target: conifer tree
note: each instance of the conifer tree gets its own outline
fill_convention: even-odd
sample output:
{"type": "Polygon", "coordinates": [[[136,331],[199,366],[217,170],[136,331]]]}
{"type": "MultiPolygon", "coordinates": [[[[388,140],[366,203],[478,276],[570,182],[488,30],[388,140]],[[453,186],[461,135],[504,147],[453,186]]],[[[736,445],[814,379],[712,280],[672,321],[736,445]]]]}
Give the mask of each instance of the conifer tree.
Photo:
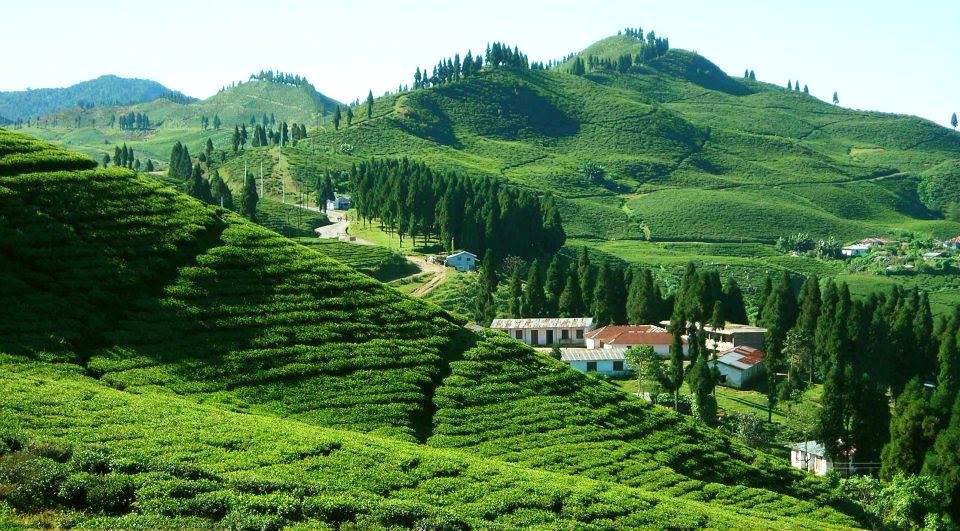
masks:
{"type": "Polygon", "coordinates": [[[240,132],[239,128],[236,124],[234,130],[232,137],[232,148],[234,153],[238,152],[240,145],[240,132]]]}
{"type": "Polygon", "coordinates": [[[749,76],[750,80],[756,81],[756,76],[754,71],[752,70],[750,70],[749,76]]]}
{"type": "Polygon", "coordinates": [[[335,130],[339,130],[340,125],[341,121],[341,114],[340,105],[335,106],[333,121],[335,130]]]}
{"type": "Polygon", "coordinates": [[[958,120],[956,112],[954,112],[951,117],[950,122],[951,126],[955,129],[957,128],[958,124],[958,120]]]}
{"type": "Polygon", "coordinates": [[[572,268],[568,273],[566,283],[558,301],[559,311],[560,317],[576,317],[584,315],[582,296],[580,290],[580,280],[577,273],[577,269],[572,268]]]}
{"type": "Polygon", "coordinates": [[[119,146],[115,146],[114,153],[113,162],[114,160],[114,165],[118,167],[124,164],[123,158],[123,154],[121,149],[119,146]]]}
{"type": "Polygon", "coordinates": [[[881,457],[881,478],[888,480],[893,478],[897,473],[910,475],[919,473],[926,453],[932,443],[930,410],[923,384],[917,377],[907,383],[896,402],[890,426],[890,440],[883,449],[881,457]]]}
{"type": "Polygon", "coordinates": [[[814,275],[807,277],[803,284],[798,298],[799,310],[799,314],[797,320],[797,326],[805,336],[812,342],[816,332],[817,323],[821,309],[821,296],[818,277],[814,275]]]}
{"type": "Polygon", "coordinates": [[[477,322],[486,325],[496,318],[495,294],[498,281],[495,260],[493,251],[489,249],[484,253],[479,274],[478,296],[476,301],[475,316],[477,322]]]}
{"type": "Polygon", "coordinates": [[[683,340],[682,336],[685,327],[686,319],[684,315],[678,314],[671,323],[671,328],[672,340],[669,349],[669,364],[667,370],[662,379],[661,385],[664,389],[673,394],[674,404],[674,409],[678,411],[679,401],[679,392],[684,380],[684,367],[683,340]]]}
{"type": "Polygon", "coordinates": [[[153,159],[148,159],[146,165],[145,171],[148,172],[154,172],[155,170],[155,166],[152,160],[153,159]]]}
{"type": "Polygon", "coordinates": [[[212,195],[209,183],[203,178],[203,170],[198,162],[192,169],[191,178],[187,186],[187,193],[192,196],[206,203],[212,203],[212,195]]]}
{"type": "Polygon", "coordinates": [[[610,277],[610,268],[607,262],[603,262],[600,267],[594,288],[593,299],[593,312],[594,326],[599,327],[611,324],[612,320],[612,303],[610,296],[612,279],[610,277]]]}
{"type": "Polygon", "coordinates": [[[724,316],[727,321],[734,323],[747,324],[748,320],[743,294],[736,280],[731,276],[727,281],[723,294],[724,302],[724,316]]]}
{"type": "Polygon", "coordinates": [[[371,119],[373,114],[373,108],[374,100],[371,89],[368,93],[366,101],[366,115],[367,119],[371,119]]]}
{"type": "Polygon", "coordinates": [[[255,179],[252,174],[248,172],[245,177],[244,186],[241,201],[241,214],[252,221],[256,221],[256,207],[259,200],[255,179]]]}
{"type": "Polygon", "coordinates": [[[214,151],[214,145],[211,139],[208,136],[205,147],[205,152],[208,160],[210,160],[214,151]]]}
{"type": "Polygon", "coordinates": [[[577,271],[580,282],[580,292],[583,302],[583,307],[580,309],[586,314],[592,314],[592,306],[594,290],[594,280],[593,269],[590,261],[589,254],[586,247],[582,247],[578,262],[577,271]]]}
{"type": "Polygon", "coordinates": [[[210,184],[210,189],[212,196],[212,203],[219,205],[229,210],[233,210],[234,207],[232,194],[228,186],[222,179],[217,169],[211,171],[210,184]]]}
{"type": "Polygon", "coordinates": [[[347,125],[348,127],[352,125],[352,122],[354,115],[353,111],[351,106],[347,106],[346,113],[346,119],[347,125]]]}
{"type": "Polygon", "coordinates": [[[938,480],[946,498],[949,502],[948,509],[954,518],[960,517],[960,396],[954,402],[947,427],[938,434],[931,450],[927,453],[922,471],[926,475],[932,476],[938,480]]]}
{"type": "Polygon", "coordinates": [[[959,324],[955,315],[949,319],[941,336],[938,355],[938,372],[936,382],[936,389],[931,400],[931,405],[934,411],[943,419],[947,419],[950,409],[958,396],[960,396],[960,350],[956,341],[959,324]]]}
{"type": "Polygon", "coordinates": [[[768,298],[773,290],[772,279],[769,272],[765,277],[760,291],[757,298],[757,306],[756,323],[763,323],[763,311],[766,305],[768,298]]]}
{"type": "Polygon", "coordinates": [[[788,91],[792,91],[793,89],[792,84],[790,80],[788,80],[787,89],[788,91]]]}
{"type": "Polygon", "coordinates": [[[835,90],[833,94],[832,100],[835,105],[838,104],[839,104],[839,99],[838,94],[835,90]]]}
{"type": "Polygon", "coordinates": [[[102,161],[102,167],[106,168],[107,167],[109,166],[111,160],[110,155],[105,153],[103,156],[102,161]]]}
{"type": "Polygon", "coordinates": [[[522,309],[523,317],[543,317],[545,310],[544,280],[543,276],[541,263],[539,259],[535,259],[530,267],[524,290],[522,305],[522,309]]]}
{"type": "Polygon", "coordinates": [[[511,276],[509,287],[510,296],[509,307],[509,313],[512,318],[522,318],[523,292],[523,282],[521,272],[521,268],[517,267],[511,276]]]}
{"type": "Polygon", "coordinates": [[[714,391],[717,383],[716,376],[709,366],[705,356],[700,356],[697,360],[689,369],[688,373],[689,385],[693,395],[696,415],[701,421],[709,425],[715,425],[717,416],[717,403],[714,391]]]}
{"type": "Polygon", "coordinates": [[[213,127],[215,130],[219,130],[222,124],[218,114],[215,114],[213,120],[213,127]]]}
{"type": "Polygon", "coordinates": [[[547,270],[545,285],[546,305],[546,310],[549,315],[556,315],[559,310],[559,299],[564,287],[566,276],[565,266],[559,254],[555,254],[551,261],[547,270]]]}

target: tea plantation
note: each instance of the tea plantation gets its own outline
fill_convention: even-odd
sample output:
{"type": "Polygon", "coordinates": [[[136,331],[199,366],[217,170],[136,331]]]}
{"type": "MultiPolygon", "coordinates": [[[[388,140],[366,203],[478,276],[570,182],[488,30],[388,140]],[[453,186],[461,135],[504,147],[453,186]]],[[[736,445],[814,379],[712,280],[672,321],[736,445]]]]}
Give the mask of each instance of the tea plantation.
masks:
{"type": "Polygon", "coordinates": [[[333,259],[221,209],[204,205],[154,180],[123,170],[92,170],[57,151],[0,128],[0,145],[25,145],[24,152],[41,153],[19,173],[0,176],[0,441],[0,526],[323,528],[412,527],[462,529],[471,528],[754,527],[812,528],[857,526],[857,516],[832,498],[827,483],[795,473],[783,463],[657,406],[648,406],[601,381],[588,378],[500,335],[478,336],[437,306],[407,297],[333,259]]]}

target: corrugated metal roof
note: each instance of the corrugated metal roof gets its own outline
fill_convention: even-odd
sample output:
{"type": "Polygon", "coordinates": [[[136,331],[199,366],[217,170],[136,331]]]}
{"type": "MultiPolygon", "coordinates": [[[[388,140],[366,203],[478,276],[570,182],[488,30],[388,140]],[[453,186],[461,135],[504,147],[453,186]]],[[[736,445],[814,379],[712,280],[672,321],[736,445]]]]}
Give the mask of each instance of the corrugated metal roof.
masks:
{"type": "Polygon", "coordinates": [[[516,319],[495,319],[492,321],[491,328],[498,329],[538,329],[561,328],[588,328],[592,326],[593,319],[589,317],[582,317],[580,318],[538,318],[516,319]]]}
{"type": "Polygon", "coordinates": [[[722,334],[753,333],[767,333],[765,328],[745,324],[731,323],[726,323],[723,328],[716,329],[710,325],[705,325],[702,327],[704,331],[722,334]]]}
{"type": "Polygon", "coordinates": [[[749,369],[762,362],[764,355],[763,351],[744,345],[740,345],[718,354],[717,362],[736,368],[743,370],[749,369]]]}
{"type": "Polygon", "coordinates": [[[796,450],[804,451],[812,455],[823,457],[826,455],[823,445],[816,441],[806,441],[792,444],[789,448],[796,450]]]}
{"type": "Polygon", "coordinates": [[[605,348],[597,349],[575,348],[561,348],[562,361],[566,362],[579,361],[623,361],[625,358],[626,348],[605,348]]]}

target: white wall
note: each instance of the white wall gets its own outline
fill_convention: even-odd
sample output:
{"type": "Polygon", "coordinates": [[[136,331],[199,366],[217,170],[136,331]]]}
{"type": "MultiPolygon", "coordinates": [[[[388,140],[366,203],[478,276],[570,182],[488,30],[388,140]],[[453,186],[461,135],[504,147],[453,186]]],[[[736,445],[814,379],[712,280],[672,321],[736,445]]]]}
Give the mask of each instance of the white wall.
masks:
{"type": "MultiPolygon", "coordinates": [[[[596,360],[597,368],[596,373],[614,376],[615,375],[624,375],[630,372],[625,362],[624,363],[624,371],[613,371],[613,360],[596,360]]],[[[586,374],[588,361],[573,361],[568,363],[574,368],[586,374]]]]}

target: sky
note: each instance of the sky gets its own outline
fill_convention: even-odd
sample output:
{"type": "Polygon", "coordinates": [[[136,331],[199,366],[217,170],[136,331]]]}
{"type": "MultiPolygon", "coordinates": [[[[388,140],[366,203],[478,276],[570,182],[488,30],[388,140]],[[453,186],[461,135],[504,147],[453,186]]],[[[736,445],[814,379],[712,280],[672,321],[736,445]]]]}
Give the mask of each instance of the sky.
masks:
{"type": "Polygon", "coordinates": [[[4,54],[0,90],[65,86],[104,74],[154,79],[169,87],[202,99],[214,94],[221,86],[266,68],[305,75],[319,91],[343,102],[364,98],[370,88],[376,95],[410,82],[416,66],[431,67],[440,58],[484,49],[487,42],[498,40],[516,45],[533,60],[559,59],[625,27],[639,27],[669,38],[672,47],[697,51],[735,77],[752,68],[759,80],[783,85],[797,79],[809,86],[812,94],[828,101],[836,90],[844,107],[919,115],[946,126],[951,113],[960,109],[960,0],[808,0],[785,2],[762,0],[709,0],[505,1],[353,1],[141,0],[0,0],[0,49],[17,52],[4,54]]]}

